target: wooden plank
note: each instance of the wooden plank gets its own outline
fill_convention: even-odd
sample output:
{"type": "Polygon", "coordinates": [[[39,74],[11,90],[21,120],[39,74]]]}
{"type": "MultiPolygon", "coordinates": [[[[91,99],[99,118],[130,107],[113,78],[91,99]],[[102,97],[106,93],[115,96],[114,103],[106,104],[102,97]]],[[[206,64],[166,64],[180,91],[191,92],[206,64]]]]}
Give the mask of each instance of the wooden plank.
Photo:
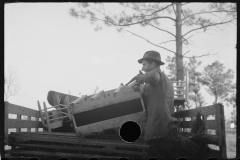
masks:
{"type": "Polygon", "coordinates": [[[62,126],[62,120],[58,121],[57,121],[50,123],[50,128],[53,129],[58,128],[62,126]]]}
{"type": "MultiPolygon", "coordinates": [[[[211,144],[218,145],[218,143],[219,137],[216,135],[204,135],[203,137],[202,135],[201,141],[207,143],[207,144],[211,144]]],[[[191,133],[186,132],[184,133],[183,134],[192,139],[194,139],[192,136],[194,135],[191,133]]]]}
{"type": "Polygon", "coordinates": [[[78,136],[74,133],[60,132],[39,132],[37,133],[14,133],[12,134],[22,136],[35,135],[39,135],[42,136],[40,135],[53,136],[63,136],[72,137],[76,137],[78,136]]]}
{"type": "Polygon", "coordinates": [[[62,117],[53,118],[55,119],[51,119],[48,121],[52,121],[62,119],[67,117],[69,116],[60,116],[62,117]]]}
{"type": "Polygon", "coordinates": [[[9,136],[13,139],[14,139],[15,143],[18,142],[34,140],[35,141],[49,142],[61,143],[72,144],[91,145],[105,145],[105,146],[109,145],[118,147],[122,147],[139,148],[147,149],[148,147],[149,146],[144,143],[126,143],[122,141],[118,141],[100,140],[88,139],[80,138],[75,135],[71,134],[51,134],[39,132],[38,133],[34,132],[32,132],[16,133],[12,132],[9,136]],[[43,135],[44,133],[44,137],[43,135]]]}
{"type": "Polygon", "coordinates": [[[119,87],[112,93],[115,94],[116,94],[122,90],[125,86],[121,83],[119,87]]]}
{"type": "Polygon", "coordinates": [[[83,134],[83,135],[95,132],[101,132],[101,131],[117,127],[121,127],[122,124],[128,121],[134,121],[138,123],[142,123],[146,121],[146,112],[142,111],[144,112],[140,112],[123,116],[111,119],[110,120],[106,120],[94,123],[91,124],[78,127],[75,128],[76,133],[79,134],[83,134]]]}
{"type": "MultiPolygon", "coordinates": [[[[40,103],[38,102],[40,101],[37,101],[38,105],[39,113],[41,119],[42,127],[47,125],[45,123],[44,120],[43,115],[40,103]]],[[[38,119],[39,121],[39,118],[35,118],[38,119]]]]}
{"type": "Polygon", "coordinates": [[[48,132],[51,132],[50,124],[48,115],[47,108],[45,102],[43,102],[43,105],[46,119],[47,124],[48,132]]]}
{"type": "Polygon", "coordinates": [[[5,101],[4,106],[4,142],[7,143],[8,137],[8,127],[9,129],[8,123],[8,119],[9,121],[8,116],[9,115],[8,112],[9,114],[8,110],[9,106],[8,108],[9,104],[9,102],[5,101]]]}
{"type": "Polygon", "coordinates": [[[200,112],[201,115],[206,116],[211,115],[215,115],[216,111],[214,106],[213,108],[213,105],[210,106],[202,107],[194,109],[188,110],[183,111],[175,112],[173,116],[176,118],[191,117],[195,117],[198,112],[200,112]]]}
{"type": "Polygon", "coordinates": [[[91,99],[95,99],[99,98],[104,97],[104,91],[103,90],[97,93],[92,97],[91,98],[91,99]]]}
{"type": "MultiPolygon", "coordinates": [[[[52,117],[56,116],[56,115],[60,114],[69,115],[67,113],[63,112],[54,112],[56,113],[52,112],[55,114],[50,115],[49,118],[52,117]]],[[[51,119],[50,118],[50,120],[51,120],[51,119]]],[[[53,119],[52,118],[52,120],[53,120],[53,119]]]]}
{"type": "MultiPolygon", "coordinates": [[[[216,122],[215,120],[206,120],[204,121],[205,125],[205,129],[212,129],[216,130],[217,129],[216,122]]],[[[193,124],[194,121],[181,121],[179,125],[181,128],[191,128],[193,124]]]]}
{"type": "Polygon", "coordinates": [[[216,112],[216,117],[215,115],[217,125],[217,129],[216,133],[219,137],[219,145],[218,143],[220,150],[221,154],[221,158],[225,159],[227,158],[226,141],[225,129],[224,110],[224,106],[221,104],[215,104],[216,112]]]}
{"type": "Polygon", "coordinates": [[[41,128],[42,126],[42,125],[39,121],[23,120],[13,119],[9,119],[8,122],[8,127],[11,128],[41,128]]]}
{"type": "Polygon", "coordinates": [[[90,146],[91,147],[73,146],[66,146],[54,145],[32,144],[26,144],[16,143],[13,145],[17,146],[28,147],[40,148],[49,149],[56,149],[56,151],[59,150],[65,150],[82,151],[94,151],[108,153],[117,153],[128,154],[146,156],[147,154],[147,153],[143,151],[145,150],[141,151],[132,151],[120,150],[122,149],[116,150],[117,149],[107,147],[103,148],[94,148],[90,146]]]}
{"type": "Polygon", "coordinates": [[[72,114],[76,114],[77,113],[86,111],[98,108],[105,106],[111,105],[112,104],[116,104],[121,102],[130,100],[138,98],[142,97],[140,96],[142,95],[138,92],[135,92],[130,88],[127,87],[123,89],[121,93],[120,91],[115,97],[114,94],[110,94],[110,95],[103,98],[92,100],[90,99],[83,101],[79,104],[77,104],[72,107],[70,107],[70,110],[72,114]]]}
{"type": "Polygon", "coordinates": [[[91,110],[86,111],[75,114],[74,115],[77,127],[79,127],[90,124],[95,123],[106,120],[111,120],[111,119],[127,115],[135,113],[142,112],[144,109],[142,105],[141,100],[140,98],[136,99],[135,99],[127,101],[102,107],[91,110]]]}
{"type": "Polygon", "coordinates": [[[13,114],[22,115],[34,117],[39,118],[40,116],[39,117],[39,112],[36,110],[21,106],[9,103],[8,108],[8,113],[13,114]]]}
{"type": "MultiPolygon", "coordinates": [[[[19,126],[16,127],[16,132],[21,132],[21,127],[19,126]]],[[[23,121],[21,119],[21,115],[17,115],[17,119],[15,120],[19,121],[23,121]]],[[[9,118],[9,120],[10,120],[10,119],[9,118]]]]}
{"type": "MultiPolygon", "coordinates": [[[[70,107],[70,104],[69,95],[66,100],[67,104],[67,114],[70,120],[72,121],[72,116],[70,112],[69,105],[70,107]]],[[[79,100],[78,102],[80,102],[79,100]]]]}
{"type": "Polygon", "coordinates": [[[116,160],[122,157],[118,156],[120,157],[116,156],[107,156],[87,154],[68,153],[56,152],[52,152],[36,151],[29,151],[17,150],[13,150],[9,153],[11,154],[18,155],[30,155],[31,157],[34,156],[40,156],[61,157],[69,157],[84,158],[88,159],[93,158],[105,158],[116,159],[116,160]]]}

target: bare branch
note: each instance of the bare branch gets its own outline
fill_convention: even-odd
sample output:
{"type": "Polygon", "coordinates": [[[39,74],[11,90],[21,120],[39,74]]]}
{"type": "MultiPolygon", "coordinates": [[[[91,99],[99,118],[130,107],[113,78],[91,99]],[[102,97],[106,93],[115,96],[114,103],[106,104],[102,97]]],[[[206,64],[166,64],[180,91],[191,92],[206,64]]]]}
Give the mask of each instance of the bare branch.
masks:
{"type": "Polygon", "coordinates": [[[183,54],[183,56],[187,54],[190,50],[187,51],[187,52],[183,54]]]}
{"type": "Polygon", "coordinates": [[[175,14],[176,16],[176,11],[174,7],[174,3],[172,3],[172,7],[175,14]]]}
{"type": "MultiPolygon", "coordinates": [[[[155,26],[149,23],[146,23],[149,25],[154,28],[167,33],[175,37],[176,39],[176,36],[172,33],[168,31],[155,26]]],[[[186,39],[182,37],[183,39],[183,41],[182,42],[187,45],[188,43],[187,39],[186,39]],[[184,43],[185,42],[187,43],[184,43]]]]}
{"type": "Polygon", "coordinates": [[[198,56],[194,56],[190,57],[183,56],[187,53],[185,53],[182,57],[187,58],[193,58],[193,57],[197,58],[211,55],[215,55],[219,53],[209,54],[210,53],[202,55],[198,56]]]}
{"type": "Polygon", "coordinates": [[[172,33],[168,31],[155,26],[149,23],[146,23],[151,26],[152,26],[152,27],[157,29],[161,31],[163,31],[167,33],[168,33],[176,38],[176,36],[172,33]]]}
{"type": "Polygon", "coordinates": [[[10,66],[9,66],[4,77],[5,82],[4,85],[4,96],[6,101],[7,101],[9,97],[17,95],[19,93],[20,87],[18,83],[18,76],[15,70],[15,69],[10,66]]]}
{"type": "Polygon", "coordinates": [[[193,29],[189,31],[182,36],[183,37],[192,32],[193,31],[198,30],[212,26],[215,26],[228,23],[232,21],[234,18],[228,21],[217,23],[210,24],[205,26],[193,29]]]}
{"type": "Polygon", "coordinates": [[[132,34],[145,40],[151,44],[153,45],[161,48],[173,53],[175,54],[177,53],[164,47],[160,46],[157,45],[142,37],[138,35],[127,30],[126,31],[132,34]]]}
{"type": "Polygon", "coordinates": [[[163,42],[162,42],[158,44],[158,45],[170,42],[173,41],[177,41],[175,40],[171,40],[163,42]]]}

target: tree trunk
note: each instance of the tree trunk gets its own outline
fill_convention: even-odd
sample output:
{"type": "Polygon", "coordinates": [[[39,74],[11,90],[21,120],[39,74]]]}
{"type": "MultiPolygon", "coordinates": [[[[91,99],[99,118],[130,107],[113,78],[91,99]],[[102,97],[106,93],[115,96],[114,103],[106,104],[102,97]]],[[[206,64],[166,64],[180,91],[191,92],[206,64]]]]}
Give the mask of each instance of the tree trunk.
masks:
{"type": "Polygon", "coordinates": [[[218,103],[217,102],[218,97],[219,96],[215,95],[215,100],[214,104],[218,103]]]}
{"type": "Polygon", "coordinates": [[[184,80],[183,64],[182,49],[182,28],[181,11],[181,3],[176,3],[176,66],[177,76],[177,80],[184,80]]]}

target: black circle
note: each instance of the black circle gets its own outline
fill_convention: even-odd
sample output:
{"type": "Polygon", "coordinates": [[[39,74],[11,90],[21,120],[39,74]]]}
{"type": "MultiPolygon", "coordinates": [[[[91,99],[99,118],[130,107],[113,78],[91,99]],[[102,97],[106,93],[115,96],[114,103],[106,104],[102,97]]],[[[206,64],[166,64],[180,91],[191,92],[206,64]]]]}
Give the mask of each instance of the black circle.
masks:
{"type": "Polygon", "coordinates": [[[136,122],[132,121],[127,121],[129,122],[126,122],[122,125],[120,129],[119,134],[123,141],[131,143],[136,141],[140,136],[141,132],[141,127],[136,122]]]}

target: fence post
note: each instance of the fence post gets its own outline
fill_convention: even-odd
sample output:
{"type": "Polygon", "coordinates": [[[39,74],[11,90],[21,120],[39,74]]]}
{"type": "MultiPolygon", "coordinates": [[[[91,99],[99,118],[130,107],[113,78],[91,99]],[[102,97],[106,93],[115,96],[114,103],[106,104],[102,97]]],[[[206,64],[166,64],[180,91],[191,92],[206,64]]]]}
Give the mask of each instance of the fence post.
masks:
{"type": "Polygon", "coordinates": [[[217,128],[216,132],[218,133],[215,133],[219,136],[219,140],[222,140],[220,141],[219,142],[219,146],[222,158],[221,156],[221,158],[225,159],[227,158],[226,141],[225,127],[224,112],[224,106],[222,104],[218,103],[219,104],[215,104],[216,113],[215,118],[217,122],[217,128]]]}
{"type": "Polygon", "coordinates": [[[8,143],[8,114],[9,116],[8,111],[9,102],[7,101],[5,101],[4,110],[5,111],[4,116],[4,126],[5,124],[4,131],[4,144],[7,145],[8,143]]]}

